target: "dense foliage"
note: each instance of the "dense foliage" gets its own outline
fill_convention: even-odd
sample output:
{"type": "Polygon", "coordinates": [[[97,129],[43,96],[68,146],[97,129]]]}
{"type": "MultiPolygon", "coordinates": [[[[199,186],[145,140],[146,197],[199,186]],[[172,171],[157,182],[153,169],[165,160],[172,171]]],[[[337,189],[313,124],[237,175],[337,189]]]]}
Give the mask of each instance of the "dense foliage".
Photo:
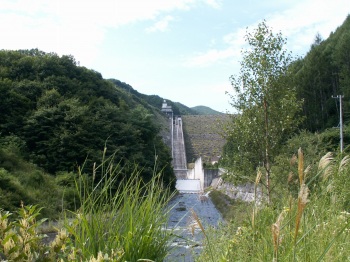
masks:
{"type": "Polygon", "coordinates": [[[269,190],[271,166],[275,156],[279,153],[281,143],[295,130],[300,121],[298,114],[301,108],[301,101],[296,100],[296,91],[292,83],[292,77],[288,71],[288,67],[291,61],[291,56],[284,48],[286,41],[280,33],[274,34],[265,22],[261,22],[253,32],[247,32],[245,40],[249,45],[249,49],[243,51],[243,58],[241,62],[241,68],[238,76],[231,76],[232,85],[235,91],[235,96],[232,96],[232,104],[239,114],[234,120],[233,124],[227,132],[229,142],[224,153],[223,161],[235,174],[249,176],[259,165],[264,168],[266,175],[266,185],[269,190]]]}
{"type": "Polygon", "coordinates": [[[74,190],[82,206],[76,211],[64,211],[64,220],[56,225],[54,231],[56,237],[50,241],[44,233],[47,226],[44,219],[39,220],[41,209],[36,206],[23,206],[16,210],[16,214],[0,209],[0,255],[1,261],[39,261],[43,262],[66,261],[109,261],[113,262],[130,261],[163,261],[169,251],[168,242],[172,237],[172,232],[163,228],[168,218],[169,213],[164,208],[172,197],[169,187],[165,188],[158,174],[154,175],[151,180],[145,183],[137,170],[131,174],[130,179],[123,179],[122,187],[114,188],[115,181],[121,174],[114,164],[113,157],[102,159],[102,163],[94,170],[102,171],[102,179],[93,184],[87,175],[79,173],[75,183],[74,190]]]}
{"type": "MultiPolygon", "coordinates": [[[[254,89],[250,94],[258,99],[250,102],[246,96],[239,97],[233,104],[242,114],[234,119],[229,131],[229,138],[224,148],[222,163],[225,167],[230,168],[243,180],[254,174],[257,167],[262,165],[266,166],[266,159],[261,149],[265,150],[267,148],[272,156],[277,156],[291,135],[298,135],[298,130],[305,130],[305,132],[321,132],[339,125],[339,99],[333,98],[338,95],[344,95],[343,102],[343,117],[345,125],[349,123],[349,97],[350,83],[349,79],[350,71],[349,62],[350,40],[350,17],[349,15],[341,26],[324,41],[318,34],[314,43],[304,58],[299,58],[288,64],[284,76],[279,78],[278,71],[273,71],[271,75],[277,79],[276,89],[271,89],[264,93],[254,89]],[[294,101],[302,101],[302,111],[286,109],[286,102],[289,107],[294,101]],[[270,127],[277,126],[282,127],[267,134],[263,126],[264,122],[270,127]],[[272,139],[267,145],[264,136],[272,139]],[[264,114],[271,119],[265,122],[263,116],[264,114]],[[287,132],[290,128],[294,128],[295,133],[287,132]],[[289,120],[287,129],[282,126],[289,120]],[[264,104],[264,97],[271,99],[264,104]],[[288,88],[294,89],[293,93],[288,92],[288,88]],[[270,108],[265,111],[265,104],[270,108]],[[248,137],[248,134],[255,134],[255,136],[248,137]],[[294,121],[303,118],[302,122],[294,121]],[[288,76],[288,82],[285,82],[286,76],[288,76]]],[[[261,86],[261,82],[258,77],[260,68],[254,68],[253,78],[242,71],[241,78],[234,78],[233,87],[240,92],[241,83],[244,83],[245,87],[254,85],[261,86]]],[[[324,143],[332,143],[332,148],[337,148],[339,144],[339,129],[337,139],[331,138],[324,143]]],[[[256,57],[250,57],[250,63],[257,63],[256,57]]],[[[249,68],[250,64],[246,64],[245,68],[249,68]]],[[[295,145],[295,149],[302,145],[295,145]]],[[[271,158],[271,165],[275,160],[271,158]]],[[[263,52],[259,52],[261,58],[263,52]]],[[[277,49],[277,44],[273,47],[277,49]]]]}
{"type": "Polygon", "coordinates": [[[214,110],[206,106],[197,106],[190,108],[194,110],[200,115],[223,115],[224,113],[214,110]]]}
{"type": "MultiPolygon", "coordinates": [[[[142,178],[150,180],[156,166],[156,172],[163,170],[163,180],[168,184],[173,183],[174,177],[170,164],[171,158],[169,151],[158,134],[161,128],[158,123],[161,115],[144,101],[140,102],[129,97],[125,91],[109,81],[103,79],[100,73],[94,71],[78,65],[72,56],[59,56],[53,53],[47,53],[35,49],[31,50],[9,51],[4,50],[0,51],[0,136],[3,146],[10,141],[16,140],[16,147],[19,151],[20,156],[42,168],[50,174],[56,174],[61,171],[74,172],[82,165],[91,170],[94,162],[98,162],[106,145],[107,150],[106,155],[115,154],[115,159],[123,168],[125,175],[137,166],[142,169],[142,178]]],[[[11,171],[6,166],[6,160],[3,153],[0,157],[0,164],[7,172],[11,171]]]]}
{"type": "Polygon", "coordinates": [[[345,123],[349,123],[350,99],[350,62],[350,14],[341,26],[324,41],[318,34],[314,43],[305,57],[297,60],[290,68],[295,77],[295,85],[297,88],[297,97],[304,100],[303,109],[303,113],[306,117],[303,127],[311,131],[321,131],[325,129],[337,126],[339,122],[339,101],[331,96],[344,95],[344,119],[345,123]]]}

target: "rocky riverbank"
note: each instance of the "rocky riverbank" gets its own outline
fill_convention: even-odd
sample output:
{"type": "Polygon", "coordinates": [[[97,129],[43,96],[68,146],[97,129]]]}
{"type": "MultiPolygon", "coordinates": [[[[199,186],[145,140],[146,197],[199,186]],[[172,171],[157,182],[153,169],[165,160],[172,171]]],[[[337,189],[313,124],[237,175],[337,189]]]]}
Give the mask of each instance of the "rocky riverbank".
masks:
{"type": "MultiPolygon", "coordinates": [[[[252,182],[251,184],[237,185],[238,186],[228,183],[221,183],[217,185],[217,190],[219,190],[226,195],[233,199],[237,200],[241,200],[245,202],[253,202],[255,199],[254,185],[252,182]]],[[[256,197],[257,201],[261,201],[261,200],[263,196],[262,190],[259,186],[256,191],[256,197]]]]}

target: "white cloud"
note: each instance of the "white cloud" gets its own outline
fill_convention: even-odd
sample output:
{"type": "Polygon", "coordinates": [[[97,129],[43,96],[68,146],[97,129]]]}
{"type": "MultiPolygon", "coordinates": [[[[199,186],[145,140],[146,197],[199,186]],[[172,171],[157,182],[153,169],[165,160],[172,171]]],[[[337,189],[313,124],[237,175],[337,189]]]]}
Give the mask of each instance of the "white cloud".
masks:
{"type": "Polygon", "coordinates": [[[61,1],[63,3],[61,10],[68,16],[73,16],[78,15],[81,11],[86,14],[90,15],[89,19],[101,25],[108,27],[114,27],[138,21],[148,20],[156,18],[160,14],[164,12],[169,12],[175,10],[189,10],[196,1],[197,0],[170,0],[166,1],[162,0],[152,0],[148,1],[132,0],[110,0],[88,1],[78,0],[80,1],[65,0],[61,1]],[[72,2],[76,4],[71,5],[72,2]]]}
{"type": "Polygon", "coordinates": [[[222,41],[228,46],[223,49],[210,49],[205,52],[195,54],[191,57],[186,59],[184,65],[191,67],[212,65],[221,61],[230,59],[235,60],[240,59],[240,52],[246,45],[244,38],[247,26],[249,31],[257,27],[257,24],[266,19],[267,25],[271,27],[275,33],[281,31],[282,35],[287,38],[288,50],[298,53],[300,55],[304,55],[312,43],[317,33],[320,33],[325,40],[329,35],[331,31],[335,31],[337,27],[341,25],[350,11],[348,0],[326,0],[322,1],[308,0],[301,0],[289,9],[276,13],[268,14],[260,20],[256,21],[249,25],[244,27],[238,28],[233,32],[224,36],[222,41]]]}
{"type": "MultiPolygon", "coordinates": [[[[200,67],[213,65],[220,62],[225,61],[231,61],[233,62],[239,60],[240,56],[241,56],[240,52],[245,43],[244,41],[245,29],[239,28],[236,32],[228,34],[224,36],[222,41],[226,46],[226,48],[220,50],[213,48],[207,51],[202,53],[198,53],[186,59],[183,66],[190,67],[195,67],[200,66],[200,67]]],[[[213,43],[212,39],[210,43],[213,43]]]]}
{"type": "Polygon", "coordinates": [[[42,1],[33,1],[33,5],[28,5],[30,1],[18,1],[6,5],[6,10],[4,7],[0,13],[1,20],[0,29],[2,37],[0,44],[0,49],[23,49],[38,48],[47,52],[55,52],[59,54],[72,54],[76,57],[78,61],[82,60],[85,64],[90,64],[98,53],[98,45],[103,41],[103,30],[94,24],[85,22],[89,19],[85,15],[73,17],[69,17],[60,15],[58,5],[54,4],[57,9],[53,8],[42,1]]]}
{"type": "Polygon", "coordinates": [[[287,38],[288,45],[292,50],[293,52],[302,53],[308,50],[318,32],[324,39],[328,38],[330,32],[335,31],[337,27],[341,25],[350,11],[350,6],[348,0],[326,0],[322,1],[308,0],[303,1],[299,1],[296,5],[289,9],[276,14],[271,14],[266,17],[268,25],[272,27],[274,31],[281,31],[283,36],[287,38]]]}
{"type": "Polygon", "coordinates": [[[183,65],[187,67],[200,67],[213,65],[218,62],[221,61],[229,59],[233,59],[234,57],[238,57],[240,54],[240,50],[236,50],[232,48],[228,48],[223,50],[211,49],[204,53],[200,53],[186,60],[183,65]]]}
{"type": "Polygon", "coordinates": [[[220,9],[222,5],[222,1],[218,0],[204,0],[205,3],[210,6],[216,9],[220,9]]]}
{"type": "Polygon", "coordinates": [[[152,26],[146,29],[146,32],[149,33],[155,32],[158,31],[163,32],[167,30],[169,23],[170,22],[174,20],[175,19],[171,16],[169,15],[165,17],[158,21],[152,26]]]}
{"type": "MultiPolygon", "coordinates": [[[[23,49],[38,48],[44,51],[51,52],[55,52],[59,54],[72,54],[84,65],[91,65],[101,51],[100,46],[103,43],[107,29],[114,28],[130,23],[155,19],[164,12],[170,12],[174,10],[188,10],[193,7],[194,3],[200,0],[152,0],[148,1],[130,0],[59,0],[55,1],[39,0],[1,0],[0,19],[0,30],[1,36],[0,49],[23,49]]],[[[155,25],[154,30],[165,30],[168,24],[171,20],[171,16],[166,16],[164,20],[155,25]]]]}

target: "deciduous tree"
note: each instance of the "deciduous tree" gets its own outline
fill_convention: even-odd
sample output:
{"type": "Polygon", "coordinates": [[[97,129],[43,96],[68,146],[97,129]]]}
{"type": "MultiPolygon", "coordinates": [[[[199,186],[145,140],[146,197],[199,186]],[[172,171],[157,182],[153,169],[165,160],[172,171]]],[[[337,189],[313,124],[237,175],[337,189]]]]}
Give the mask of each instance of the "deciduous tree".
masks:
{"type": "MultiPolygon", "coordinates": [[[[259,166],[263,166],[266,172],[266,184],[268,195],[270,197],[270,189],[271,163],[278,152],[282,142],[284,141],[293,129],[297,127],[301,119],[297,115],[301,107],[301,102],[296,99],[295,89],[292,83],[288,70],[288,66],[292,60],[291,54],[283,48],[286,42],[281,33],[273,34],[272,29],[267,26],[265,20],[252,32],[247,32],[245,39],[250,48],[242,51],[243,58],[240,64],[241,68],[238,76],[231,76],[231,82],[235,92],[232,103],[233,107],[239,112],[239,116],[235,118],[233,126],[230,131],[231,149],[236,160],[233,164],[238,168],[251,172],[259,166]]],[[[251,174],[245,174],[247,177],[251,174]]]]}

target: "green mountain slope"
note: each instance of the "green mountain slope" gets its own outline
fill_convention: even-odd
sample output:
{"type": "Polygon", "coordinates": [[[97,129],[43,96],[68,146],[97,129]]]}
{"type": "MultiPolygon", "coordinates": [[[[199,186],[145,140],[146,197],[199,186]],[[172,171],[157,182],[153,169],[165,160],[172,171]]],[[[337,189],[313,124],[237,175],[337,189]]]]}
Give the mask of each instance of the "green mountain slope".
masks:
{"type": "Polygon", "coordinates": [[[303,100],[303,113],[306,117],[303,128],[313,131],[321,131],[338,125],[339,121],[339,102],[332,96],[344,95],[343,106],[344,116],[344,120],[347,124],[350,120],[350,88],[350,15],[348,15],[343,24],[336,29],[327,39],[323,40],[320,36],[316,36],[314,43],[305,57],[297,60],[290,68],[294,75],[294,80],[297,91],[298,98],[303,100]]]}
{"type": "Polygon", "coordinates": [[[115,79],[108,79],[118,87],[125,90],[126,92],[134,97],[134,99],[139,100],[141,99],[154,107],[154,108],[161,109],[164,99],[166,99],[168,105],[172,106],[173,111],[175,116],[176,115],[198,115],[198,112],[178,102],[174,102],[165,98],[162,98],[157,95],[147,95],[140,93],[131,86],[130,85],[115,79]]]}
{"type": "Polygon", "coordinates": [[[161,128],[159,119],[166,120],[159,111],[137,96],[130,96],[125,90],[102,78],[101,73],[78,66],[72,56],[59,56],[53,53],[47,53],[34,49],[15,51],[0,51],[0,128],[1,132],[0,138],[17,137],[23,145],[21,150],[28,160],[52,174],[62,171],[73,171],[85,163],[85,167],[90,168],[101,160],[102,152],[106,145],[106,155],[115,154],[115,162],[124,166],[123,172],[127,173],[134,168],[135,164],[139,165],[145,178],[152,176],[156,153],[158,156],[158,163],[159,170],[165,167],[165,180],[170,181],[173,177],[173,172],[169,164],[171,160],[169,150],[163,142],[159,132],[161,128]]]}
{"type": "Polygon", "coordinates": [[[218,111],[214,110],[209,107],[205,106],[197,106],[190,108],[194,110],[200,115],[220,115],[225,114],[218,111]]]}

